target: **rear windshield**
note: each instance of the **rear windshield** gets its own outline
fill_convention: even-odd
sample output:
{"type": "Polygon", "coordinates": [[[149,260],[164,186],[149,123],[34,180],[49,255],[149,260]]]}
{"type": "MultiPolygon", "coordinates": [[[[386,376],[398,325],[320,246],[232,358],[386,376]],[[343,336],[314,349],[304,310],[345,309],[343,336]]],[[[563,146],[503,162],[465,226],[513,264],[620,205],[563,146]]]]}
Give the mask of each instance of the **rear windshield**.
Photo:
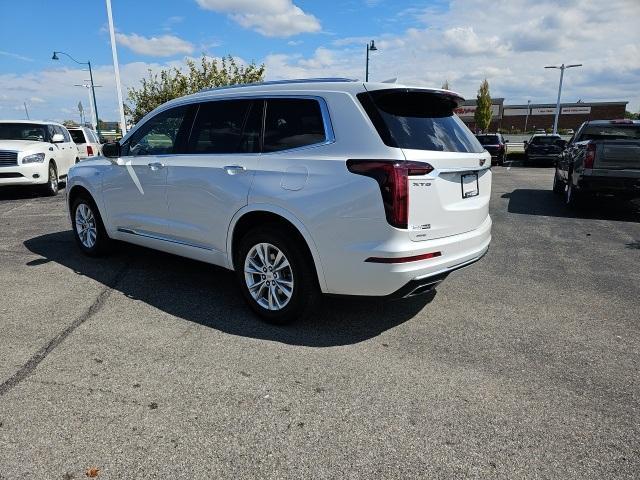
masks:
{"type": "Polygon", "coordinates": [[[640,140],[640,125],[631,125],[627,126],[615,125],[594,125],[590,126],[587,126],[581,135],[581,140],[614,140],[618,139],[629,140],[640,140]]]}
{"type": "Polygon", "coordinates": [[[545,144],[550,145],[555,144],[562,139],[558,136],[541,136],[539,137],[534,137],[532,138],[530,143],[545,144]]]}
{"type": "Polygon", "coordinates": [[[74,142],[74,143],[79,144],[86,143],[86,141],[83,132],[80,130],[69,130],[69,132],[74,142]]]}
{"type": "Polygon", "coordinates": [[[390,89],[361,93],[357,95],[385,144],[389,146],[402,148],[448,152],[481,153],[483,149],[480,143],[453,111],[458,106],[455,97],[439,93],[402,89],[390,89]]]}
{"type": "Polygon", "coordinates": [[[484,145],[493,145],[498,144],[500,143],[497,135],[477,135],[476,137],[481,144],[484,145]]]}

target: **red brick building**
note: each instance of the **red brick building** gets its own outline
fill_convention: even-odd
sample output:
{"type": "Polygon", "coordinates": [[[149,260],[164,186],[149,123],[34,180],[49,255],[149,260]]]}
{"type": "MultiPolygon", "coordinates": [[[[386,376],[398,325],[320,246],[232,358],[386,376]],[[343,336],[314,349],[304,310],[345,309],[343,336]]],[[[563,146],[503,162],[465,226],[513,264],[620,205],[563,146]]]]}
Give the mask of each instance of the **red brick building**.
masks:
{"type": "MultiPolygon", "coordinates": [[[[502,98],[492,99],[492,108],[493,112],[491,124],[489,130],[494,131],[500,130],[507,132],[513,130],[524,131],[526,126],[526,130],[543,129],[551,129],[553,126],[556,104],[528,104],[505,105],[502,98]]],[[[628,101],[618,101],[614,102],[590,102],[562,103],[558,129],[575,129],[588,120],[596,120],[619,119],[623,118],[628,101]]],[[[473,114],[476,104],[476,100],[467,100],[456,112],[472,131],[476,130],[473,114]]]]}

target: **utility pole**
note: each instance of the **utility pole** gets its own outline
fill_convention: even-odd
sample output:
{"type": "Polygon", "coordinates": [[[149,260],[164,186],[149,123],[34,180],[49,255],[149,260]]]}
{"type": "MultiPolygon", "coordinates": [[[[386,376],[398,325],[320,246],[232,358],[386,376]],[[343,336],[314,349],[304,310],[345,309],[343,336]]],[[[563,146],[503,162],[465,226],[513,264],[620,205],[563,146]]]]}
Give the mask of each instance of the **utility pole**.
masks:
{"type": "Polygon", "coordinates": [[[92,94],[95,88],[103,87],[100,85],[93,85],[93,89],[89,80],[85,80],[83,84],[74,84],[74,86],[87,88],[89,96],[89,104],[91,112],[92,122],[92,128],[97,131],[97,118],[94,101],[95,97],[92,94]]]}
{"type": "Polygon", "coordinates": [[[546,66],[543,68],[550,69],[560,69],[561,72],[560,77],[555,115],[553,130],[553,135],[557,134],[557,130],[559,117],[560,113],[560,103],[562,86],[563,82],[563,78],[565,69],[576,67],[581,67],[583,64],[575,64],[565,65],[564,63],[559,66],[546,66]]]}
{"type": "Polygon", "coordinates": [[[525,122],[524,131],[526,134],[527,130],[528,120],[530,112],[530,108],[531,100],[528,100],[527,103],[527,112],[525,122]]]}
{"type": "Polygon", "coordinates": [[[28,110],[27,106],[26,101],[23,101],[24,108],[26,116],[27,121],[28,120],[30,119],[28,110]]]}

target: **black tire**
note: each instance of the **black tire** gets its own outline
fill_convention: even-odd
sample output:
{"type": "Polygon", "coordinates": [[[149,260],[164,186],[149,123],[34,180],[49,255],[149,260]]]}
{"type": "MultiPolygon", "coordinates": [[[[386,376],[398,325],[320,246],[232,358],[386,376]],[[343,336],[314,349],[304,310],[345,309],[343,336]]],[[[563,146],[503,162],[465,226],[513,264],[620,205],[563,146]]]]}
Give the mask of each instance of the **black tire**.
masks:
{"type": "Polygon", "coordinates": [[[554,193],[558,195],[562,195],[565,191],[566,187],[565,183],[561,180],[559,179],[558,175],[558,171],[556,168],[554,172],[553,188],[552,188],[554,193]]]}
{"type": "Polygon", "coordinates": [[[44,193],[49,196],[54,196],[58,194],[59,190],[59,181],[57,169],[55,163],[51,161],[48,167],[48,175],[47,184],[44,185],[44,193]]]}
{"type": "MultiPolygon", "coordinates": [[[[256,314],[269,323],[280,325],[287,324],[311,314],[320,296],[316,272],[312,259],[300,241],[291,235],[287,235],[274,227],[267,226],[250,230],[240,241],[235,258],[235,269],[242,293],[249,306],[256,314]],[[249,255],[253,259],[259,258],[251,255],[258,244],[268,244],[275,248],[269,250],[271,262],[274,263],[276,249],[282,252],[290,267],[285,270],[280,270],[282,277],[273,284],[274,279],[261,274],[251,273],[245,275],[245,263],[249,255]],[[248,282],[257,278],[255,284],[272,282],[274,295],[274,305],[277,297],[281,298],[286,297],[285,292],[279,285],[277,281],[292,281],[292,292],[282,308],[272,310],[260,304],[258,300],[267,301],[263,298],[256,300],[250,292],[248,282]]],[[[271,299],[271,292],[260,287],[258,293],[263,292],[271,299]]]]}
{"type": "Polygon", "coordinates": [[[570,172],[568,179],[567,185],[564,191],[564,200],[566,205],[572,208],[578,207],[581,204],[582,196],[579,191],[578,192],[573,184],[572,174],[570,172]]]}
{"type": "MultiPolygon", "coordinates": [[[[72,228],[76,242],[83,253],[89,256],[96,257],[101,256],[109,252],[112,242],[106,231],[98,209],[93,199],[86,195],[80,195],[74,199],[71,208],[71,214],[72,228]],[[93,219],[93,225],[95,228],[95,241],[91,244],[84,243],[81,237],[77,220],[78,210],[82,206],[88,208],[92,215],[93,219]]],[[[92,224],[89,220],[88,224],[92,224]]]]}

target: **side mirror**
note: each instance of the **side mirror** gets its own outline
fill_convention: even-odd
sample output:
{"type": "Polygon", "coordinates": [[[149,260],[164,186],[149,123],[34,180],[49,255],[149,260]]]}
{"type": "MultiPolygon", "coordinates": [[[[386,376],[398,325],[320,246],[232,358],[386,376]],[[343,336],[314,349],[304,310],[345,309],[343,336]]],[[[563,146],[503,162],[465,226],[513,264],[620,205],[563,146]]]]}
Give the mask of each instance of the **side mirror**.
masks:
{"type": "Polygon", "coordinates": [[[509,140],[505,139],[504,142],[505,143],[509,143],[509,140]]]}
{"type": "Polygon", "coordinates": [[[119,142],[107,142],[102,145],[102,152],[103,156],[111,158],[116,158],[120,157],[121,151],[119,142]]]}
{"type": "Polygon", "coordinates": [[[53,135],[51,141],[53,143],[60,143],[64,142],[64,136],[61,134],[57,133],[53,135]]]}
{"type": "Polygon", "coordinates": [[[526,141],[525,139],[523,143],[525,147],[526,147],[528,143],[527,139],[526,141]]]}

